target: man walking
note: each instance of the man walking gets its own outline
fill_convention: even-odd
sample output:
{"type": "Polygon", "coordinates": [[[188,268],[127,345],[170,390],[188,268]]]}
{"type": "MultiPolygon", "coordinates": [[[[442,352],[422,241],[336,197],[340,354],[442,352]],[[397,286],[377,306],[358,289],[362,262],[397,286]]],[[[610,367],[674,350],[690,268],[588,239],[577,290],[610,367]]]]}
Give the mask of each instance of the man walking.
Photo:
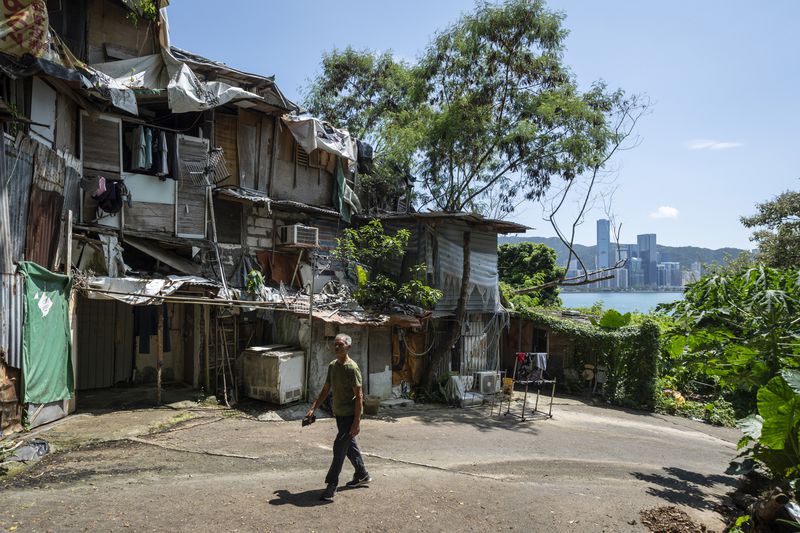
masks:
{"type": "Polygon", "coordinates": [[[356,439],[360,431],[360,422],[363,406],[362,377],[357,364],[348,354],[352,341],[351,336],[340,334],[334,338],[336,359],[329,364],[325,383],[317,398],[313,402],[306,416],[312,416],[317,408],[325,399],[331,390],[333,394],[333,413],[336,419],[338,431],[333,447],[333,459],[325,480],[327,487],[319,499],[332,502],[337,489],[339,477],[346,457],[350,460],[355,470],[354,478],[345,485],[351,487],[369,484],[371,478],[365,467],[356,439]]]}

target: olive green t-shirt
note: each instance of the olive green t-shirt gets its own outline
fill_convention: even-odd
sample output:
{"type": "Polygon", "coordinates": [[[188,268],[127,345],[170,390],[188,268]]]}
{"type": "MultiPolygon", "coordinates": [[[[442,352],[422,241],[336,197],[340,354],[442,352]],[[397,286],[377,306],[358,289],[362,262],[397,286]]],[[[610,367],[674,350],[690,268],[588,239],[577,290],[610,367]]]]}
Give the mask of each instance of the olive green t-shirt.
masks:
{"type": "Polygon", "coordinates": [[[355,404],[354,387],[362,387],[362,377],[357,363],[353,359],[349,359],[344,363],[339,363],[338,360],[333,360],[329,365],[326,380],[326,384],[330,384],[333,395],[332,407],[335,416],[353,416],[355,413],[355,404]]]}

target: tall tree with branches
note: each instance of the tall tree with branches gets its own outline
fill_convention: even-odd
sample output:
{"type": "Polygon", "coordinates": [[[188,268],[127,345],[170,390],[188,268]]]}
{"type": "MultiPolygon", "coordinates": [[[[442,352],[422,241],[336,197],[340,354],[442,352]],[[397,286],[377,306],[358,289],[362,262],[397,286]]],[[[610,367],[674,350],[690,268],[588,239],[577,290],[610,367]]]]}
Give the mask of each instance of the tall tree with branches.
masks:
{"type": "MultiPolygon", "coordinates": [[[[555,182],[569,193],[571,183],[587,178],[591,184],[630,133],[631,117],[634,123],[643,110],[642,101],[621,91],[611,91],[601,82],[582,92],[562,58],[567,30],[562,26],[563,15],[548,9],[542,0],[507,0],[501,3],[482,2],[451,26],[436,34],[418,61],[411,65],[395,61],[389,53],[379,54],[347,50],[326,55],[320,75],[311,82],[307,105],[315,112],[362,135],[379,139],[389,156],[384,167],[389,175],[400,163],[420,177],[417,206],[444,212],[479,212],[491,209],[494,215],[507,216],[522,199],[541,199],[555,182]]],[[[462,282],[454,322],[428,368],[434,369],[460,337],[470,285],[470,231],[464,232],[462,282]]]]}

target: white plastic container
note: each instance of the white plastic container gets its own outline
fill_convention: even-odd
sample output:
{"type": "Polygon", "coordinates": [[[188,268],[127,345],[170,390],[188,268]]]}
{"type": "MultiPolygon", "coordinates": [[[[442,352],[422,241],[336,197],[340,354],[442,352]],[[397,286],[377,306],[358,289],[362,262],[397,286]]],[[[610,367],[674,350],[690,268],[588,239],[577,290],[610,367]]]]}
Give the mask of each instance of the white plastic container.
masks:
{"type": "Polygon", "coordinates": [[[305,351],[281,345],[270,345],[272,346],[249,347],[242,354],[241,358],[243,383],[245,396],[281,405],[301,400],[304,396],[305,368],[305,351]]]}

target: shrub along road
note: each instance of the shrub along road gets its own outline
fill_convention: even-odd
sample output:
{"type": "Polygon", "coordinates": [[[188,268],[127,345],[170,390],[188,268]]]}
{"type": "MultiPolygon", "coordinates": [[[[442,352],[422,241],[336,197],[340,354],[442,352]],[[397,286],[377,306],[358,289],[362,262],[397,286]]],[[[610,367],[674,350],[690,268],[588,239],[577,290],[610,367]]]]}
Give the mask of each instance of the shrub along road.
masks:
{"type": "MultiPolygon", "coordinates": [[[[34,466],[0,484],[0,527],[25,531],[120,530],[233,531],[389,530],[448,531],[524,530],[529,531],[647,531],[638,514],[644,509],[674,504],[714,531],[723,527],[715,510],[735,481],[722,473],[736,453],[737,430],[717,428],[681,418],[594,407],[572,399],[557,399],[552,420],[519,421],[510,417],[489,417],[484,409],[419,408],[390,410],[363,421],[360,442],[374,481],[370,487],[339,491],[333,504],[318,502],[336,425],[328,418],[302,429],[299,422],[270,422],[207,413],[164,432],[91,445],[49,455],[34,466]]],[[[81,424],[92,423],[96,434],[116,413],[96,417],[70,420],[55,429],[50,437],[72,442],[80,438],[81,424]]],[[[340,486],[350,479],[353,470],[346,464],[340,486]]]]}

